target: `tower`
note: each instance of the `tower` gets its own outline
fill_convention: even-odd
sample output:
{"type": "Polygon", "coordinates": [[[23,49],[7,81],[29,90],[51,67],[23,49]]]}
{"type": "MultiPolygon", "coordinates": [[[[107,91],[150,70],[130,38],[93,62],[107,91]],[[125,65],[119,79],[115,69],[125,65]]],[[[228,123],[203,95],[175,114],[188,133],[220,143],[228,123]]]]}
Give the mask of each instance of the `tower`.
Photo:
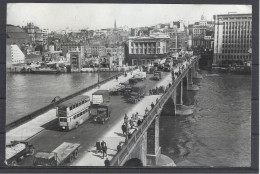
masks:
{"type": "Polygon", "coordinates": [[[116,21],[115,19],[114,26],[115,31],[116,29],[116,21]]]}

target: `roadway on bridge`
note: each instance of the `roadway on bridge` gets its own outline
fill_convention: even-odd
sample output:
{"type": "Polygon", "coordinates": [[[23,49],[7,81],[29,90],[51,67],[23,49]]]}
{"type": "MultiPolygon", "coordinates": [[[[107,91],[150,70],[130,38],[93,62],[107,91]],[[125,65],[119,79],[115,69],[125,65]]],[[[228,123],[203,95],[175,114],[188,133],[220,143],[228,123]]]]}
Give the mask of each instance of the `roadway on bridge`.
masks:
{"type": "MultiPolygon", "coordinates": [[[[58,123],[56,119],[42,126],[46,129],[35,136],[28,140],[32,142],[35,147],[36,151],[45,151],[50,152],[62,143],[64,142],[81,143],[81,148],[79,154],[78,160],[90,149],[94,147],[96,140],[97,142],[98,137],[101,137],[114,126],[118,122],[123,119],[125,113],[126,113],[134,107],[135,104],[127,103],[122,96],[112,96],[111,99],[112,109],[111,118],[108,122],[103,125],[102,124],[94,123],[90,120],[80,126],[76,129],[74,129],[68,132],[66,131],[60,131],[58,128],[58,123]]],[[[147,91],[151,88],[154,88],[161,81],[150,80],[151,74],[147,74],[147,80],[138,83],[145,83],[147,91]]],[[[17,164],[24,166],[32,166],[33,162],[33,155],[22,160],[17,164]]],[[[170,73],[162,72],[162,80],[170,73]]]]}

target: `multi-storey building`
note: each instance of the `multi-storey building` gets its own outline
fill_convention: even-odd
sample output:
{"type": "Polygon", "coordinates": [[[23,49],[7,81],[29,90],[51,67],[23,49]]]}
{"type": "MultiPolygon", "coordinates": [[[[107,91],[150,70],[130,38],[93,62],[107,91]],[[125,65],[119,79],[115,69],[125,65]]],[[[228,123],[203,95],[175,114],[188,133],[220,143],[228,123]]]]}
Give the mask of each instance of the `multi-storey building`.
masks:
{"type": "Polygon", "coordinates": [[[124,46],[118,45],[120,46],[114,45],[116,46],[108,46],[106,49],[106,54],[112,57],[114,62],[114,65],[122,66],[122,65],[125,60],[125,50],[124,46]]]}
{"type": "Polygon", "coordinates": [[[128,44],[129,50],[129,57],[128,63],[131,65],[145,65],[150,63],[156,60],[156,59],[160,59],[166,57],[167,51],[167,43],[170,38],[169,36],[165,35],[163,36],[159,36],[139,37],[129,37],[129,46],[128,44]]]}
{"type": "Polygon", "coordinates": [[[42,30],[43,34],[43,44],[47,44],[49,32],[49,29],[44,29],[42,30]]]}
{"type": "Polygon", "coordinates": [[[193,26],[192,27],[192,46],[195,48],[200,47],[204,47],[205,41],[204,39],[206,35],[207,31],[213,31],[213,22],[211,21],[207,21],[205,16],[203,15],[202,14],[201,19],[199,22],[195,22],[193,26]]]}
{"type": "Polygon", "coordinates": [[[83,59],[85,51],[84,46],[82,43],[70,42],[63,42],[65,43],[61,43],[60,48],[61,46],[61,50],[66,50],[66,52],[73,51],[79,51],[80,53],[80,55],[83,59]]]}
{"type": "Polygon", "coordinates": [[[38,44],[41,45],[43,44],[43,31],[38,27],[33,24],[35,23],[27,23],[27,26],[23,27],[29,35],[31,39],[32,43],[38,44]]]}
{"type": "Polygon", "coordinates": [[[224,14],[222,15],[214,15],[215,32],[214,37],[214,53],[213,64],[219,64],[219,65],[236,63],[237,64],[242,64],[246,61],[252,60],[252,56],[250,52],[252,45],[252,14],[224,14]]]}

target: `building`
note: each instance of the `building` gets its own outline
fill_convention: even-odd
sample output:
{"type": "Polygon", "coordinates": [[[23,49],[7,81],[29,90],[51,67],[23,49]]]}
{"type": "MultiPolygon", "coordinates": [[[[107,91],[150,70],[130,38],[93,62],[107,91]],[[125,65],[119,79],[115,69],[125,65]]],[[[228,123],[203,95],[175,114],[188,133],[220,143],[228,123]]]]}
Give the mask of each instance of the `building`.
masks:
{"type": "Polygon", "coordinates": [[[224,65],[229,65],[234,63],[238,64],[242,64],[246,61],[252,61],[252,56],[250,52],[252,48],[252,14],[224,14],[222,15],[214,15],[215,32],[214,37],[214,51],[213,64],[224,65]]]}
{"type": "Polygon", "coordinates": [[[112,62],[114,66],[122,66],[125,61],[125,47],[121,45],[115,45],[111,46],[108,46],[106,49],[106,53],[109,57],[110,55],[112,60],[113,60],[112,62]]]}
{"type": "Polygon", "coordinates": [[[32,44],[30,36],[27,34],[25,30],[20,27],[6,24],[6,66],[7,68],[11,68],[14,64],[24,63],[25,57],[25,56],[30,48],[31,42],[32,44]]]}
{"type": "Polygon", "coordinates": [[[24,54],[21,50],[17,45],[10,45],[11,57],[12,65],[19,64],[21,64],[25,63],[25,56],[24,54]]]}
{"type": "MultiPolygon", "coordinates": [[[[204,47],[206,42],[205,42],[204,38],[205,38],[207,32],[212,31],[214,30],[213,23],[212,21],[207,21],[205,16],[206,15],[202,14],[201,19],[199,22],[195,22],[193,26],[192,24],[192,46],[193,48],[204,47]]],[[[190,32],[190,27],[189,30],[190,32]]],[[[208,34],[207,36],[209,36],[208,34]]]]}
{"type": "Polygon", "coordinates": [[[43,44],[47,44],[48,43],[49,29],[44,29],[42,30],[43,34],[43,44]]]}
{"type": "Polygon", "coordinates": [[[106,56],[107,55],[106,51],[106,47],[102,44],[98,43],[95,43],[91,45],[91,55],[94,56],[106,56]]]}
{"type": "Polygon", "coordinates": [[[60,44],[61,49],[65,55],[68,52],[75,51],[79,51],[80,53],[80,57],[83,58],[84,58],[85,54],[85,48],[84,44],[80,43],[72,42],[64,42],[60,44]]]}
{"type": "Polygon", "coordinates": [[[82,67],[82,59],[81,54],[79,50],[72,50],[74,51],[69,51],[70,57],[70,61],[69,61],[71,66],[71,70],[72,72],[74,71],[79,72],[82,67]]]}
{"type": "Polygon", "coordinates": [[[129,54],[127,62],[128,60],[129,65],[146,65],[156,60],[157,59],[165,58],[168,51],[167,48],[167,43],[170,38],[169,36],[165,35],[163,36],[159,36],[139,37],[141,36],[133,37],[129,37],[128,47],[129,49],[129,54]]]}
{"type": "Polygon", "coordinates": [[[35,23],[27,23],[27,26],[23,27],[25,30],[29,35],[29,37],[30,37],[33,44],[37,44],[42,45],[43,43],[43,31],[38,27],[33,24],[35,23]]]}
{"type": "Polygon", "coordinates": [[[26,55],[25,59],[25,63],[28,64],[30,63],[35,64],[37,63],[42,62],[42,56],[37,54],[29,54],[27,55],[26,55]]]}

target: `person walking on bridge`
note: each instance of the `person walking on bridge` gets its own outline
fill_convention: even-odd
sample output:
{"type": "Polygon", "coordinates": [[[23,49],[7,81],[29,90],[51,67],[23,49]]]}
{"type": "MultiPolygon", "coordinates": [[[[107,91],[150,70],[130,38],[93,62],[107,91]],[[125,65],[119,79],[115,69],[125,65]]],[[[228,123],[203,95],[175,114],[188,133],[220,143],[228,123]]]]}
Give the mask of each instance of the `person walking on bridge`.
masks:
{"type": "Polygon", "coordinates": [[[107,146],[105,144],[102,148],[103,152],[103,159],[106,154],[107,157],[107,146]]]}
{"type": "Polygon", "coordinates": [[[107,157],[105,161],[104,160],[105,167],[106,167],[110,166],[110,162],[107,157]]]}
{"type": "Polygon", "coordinates": [[[155,105],[154,104],[152,101],[151,105],[151,109],[153,109],[155,105]]]}
{"type": "Polygon", "coordinates": [[[125,124],[124,122],[121,128],[123,133],[123,135],[125,135],[127,130],[126,131],[127,128],[125,124]]]}

